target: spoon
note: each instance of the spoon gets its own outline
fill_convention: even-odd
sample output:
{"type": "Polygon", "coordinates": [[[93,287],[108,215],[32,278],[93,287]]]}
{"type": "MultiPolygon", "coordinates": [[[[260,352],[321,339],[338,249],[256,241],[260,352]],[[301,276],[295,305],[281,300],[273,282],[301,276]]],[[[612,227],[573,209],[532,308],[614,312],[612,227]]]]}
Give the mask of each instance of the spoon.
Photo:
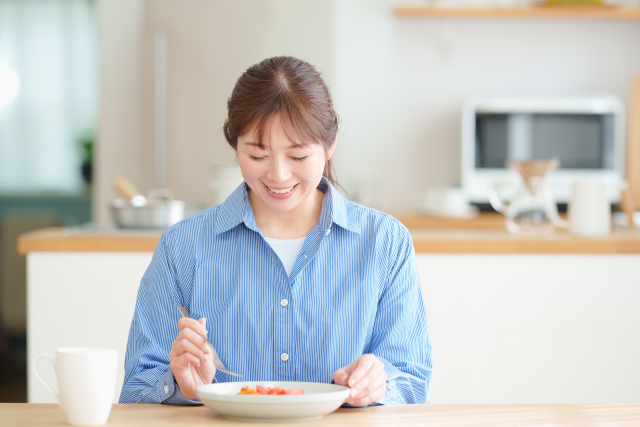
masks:
{"type": "MultiPolygon", "coordinates": [[[[205,336],[201,334],[199,334],[203,340],[207,343],[210,348],[212,352],[214,365],[216,369],[228,374],[240,377],[242,377],[242,375],[227,370],[226,368],[219,358],[215,349],[205,336]]],[[[190,318],[189,314],[183,306],[179,305],[178,309],[180,313],[183,317],[190,318]]]]}

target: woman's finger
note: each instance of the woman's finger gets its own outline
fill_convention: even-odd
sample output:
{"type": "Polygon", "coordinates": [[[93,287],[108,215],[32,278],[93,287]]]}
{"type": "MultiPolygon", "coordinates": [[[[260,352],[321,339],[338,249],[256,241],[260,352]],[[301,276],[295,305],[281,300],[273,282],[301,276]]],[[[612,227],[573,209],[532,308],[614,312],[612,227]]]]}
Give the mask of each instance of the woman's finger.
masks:
{"type": "Polygon", "coordinates": [[[188,368],[190,363],[194,365],[195,367],[199,367],[202,362],[197,357],[190,353],[182,353],[182,354],[173,358],[170,362],[171,368],[173,373],[179,375],[180,373],[188,368]]]}
{"type": "Polygon", "coordinates": [[[352,387],[358,383],[366,374],[370,370],[377,358],[371,354],[366,354],[359,357],[356,361],[356,365],[354,370],[349,376],[348,382],[348,386],[352,387]]]}
{"type": "Polygon", "coordinates": [[[192,329],[187,327],[180,331],[176,340],[177,341],[182,339],[186,339],[193,343],[193,344],[199,348],[205,353],[211,353],[211,352],[205,340],[196,332],[192,329]]]}
{"type": "Polygon", "coordinates": [[[386,391],[386,384],[373,392],[362,398],[350,399],[347,400],[347,403],[353,406],[358,406],[367,405],[378,400],[383,396],[386,391]]]}
{"type": "Polygon", "coordinates": [[[373,393],[382,387],[386,387],[386,383],[387,377],[383,370],[381,373],[375,373],[368,376],[369,383],[366,387],[362,387],[364,379],[357,386],[357,393],[350,398],[354,399],[360,399],[365,397],[373,393]]]}
{"type": "Polygon", "coordinates": [[[347,386],[347,382],[351,373],[356,365],[357,360],[351,364],[339,369],[334,372],[333,377],[334,383],[339,385],[343,385],[347,386]]]}
{"type": "Polygon", "coordinates": [[[189,353],[193,355],[203,361],[205,361],[207,356],[205,352],[199,347],[193,344],[190,340],[184,338],[176,341],[174,345],[172,350],[175,356],[179,356],[184,353],[189,353]]]}
{"type": "Polygon", "coordinates": [[[382,383],[386,383],[386,374],[384,371],[384,365],[381,361],[376,360],[371,368],[360,381],[351,387],[352,391],[351,398],[358,398],[363,396],[368,392],[367,390],[375,389],[379,388],[382,383]]]}
{"type": "Polygon", "coordinates": [[[185,328],[189,328],[198,333],[207,336],[206,323],[206,319],[203,318],[198,320],[184,317],[179,320],[179,328],[181,332],[185,328]],[[205,320],[201,323],[199,320],[205,320]]]}

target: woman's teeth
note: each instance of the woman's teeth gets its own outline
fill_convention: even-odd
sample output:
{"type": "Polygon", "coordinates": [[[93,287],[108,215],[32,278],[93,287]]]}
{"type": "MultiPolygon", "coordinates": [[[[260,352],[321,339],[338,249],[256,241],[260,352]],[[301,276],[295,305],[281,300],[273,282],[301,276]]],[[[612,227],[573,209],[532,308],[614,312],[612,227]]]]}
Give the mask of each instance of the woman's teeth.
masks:
{"type": "Polygon", "coordinates": [[[284,194],[289,192],[295,187],[293,186],[288,188],[282,189],[276,189],[269,187],[267,188],[272,192],[278,194],[284,194]]]}

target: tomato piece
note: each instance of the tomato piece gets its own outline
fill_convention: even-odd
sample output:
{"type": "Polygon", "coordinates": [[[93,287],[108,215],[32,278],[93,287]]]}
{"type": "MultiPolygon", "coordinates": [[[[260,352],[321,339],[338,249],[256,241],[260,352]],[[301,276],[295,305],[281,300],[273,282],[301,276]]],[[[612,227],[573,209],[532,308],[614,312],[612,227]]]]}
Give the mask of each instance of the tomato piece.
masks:
{"type": "Polygon", "coordinates": [[[289,389],[291,390],[286,390],[286,394],[289,395],[301,395],[305,394],[304,391],[304,389],[289,389]]]}
{"type": "Polygon", "coordinates": [[[257,384],[256,389],[259,394],[268,394],[271,389],[270,388],[266,388],[262,386],[258,385],[257,384]]]}
{"type": "Polygon", "coordinates": [[[239,393],[237,394],[258,394],[258,392],[256,390],[252,389],[247,386],[248,387],[243,387],[239,393]]]}
{"type": "Polygon", "coordinates": [[[269,394],[283,395],[287,393],[286,392],[283,388],[279,387],[273,387],[269,392],[269,394]]]}

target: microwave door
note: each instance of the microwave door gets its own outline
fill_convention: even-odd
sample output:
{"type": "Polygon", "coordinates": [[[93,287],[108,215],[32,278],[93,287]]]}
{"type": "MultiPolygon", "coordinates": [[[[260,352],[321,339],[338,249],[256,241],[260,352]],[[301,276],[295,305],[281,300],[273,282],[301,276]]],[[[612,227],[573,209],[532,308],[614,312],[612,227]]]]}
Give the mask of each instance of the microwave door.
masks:
{"type": "Polygon", "coordinates": [[[521,113],[507,114],[492,113],[476,115],[476,152],[475,167],[482,169],[504,168],[507,159],[519,160],[553,158],[559,159],[563,169],[614,169],[614,117],[609,114],[547,114],[521,113]]]}

